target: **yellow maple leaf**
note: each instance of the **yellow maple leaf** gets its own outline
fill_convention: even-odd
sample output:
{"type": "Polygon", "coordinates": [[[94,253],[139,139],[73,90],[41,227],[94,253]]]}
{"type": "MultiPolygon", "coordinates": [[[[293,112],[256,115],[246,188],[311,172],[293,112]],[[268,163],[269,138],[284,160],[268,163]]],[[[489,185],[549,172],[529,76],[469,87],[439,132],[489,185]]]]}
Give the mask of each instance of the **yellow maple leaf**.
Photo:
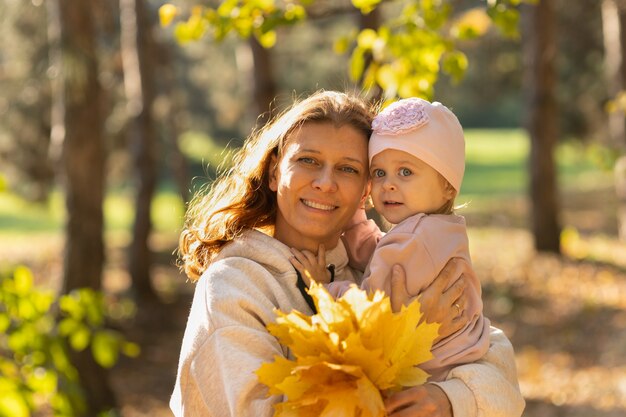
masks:
{"type": "Polygon", "coordinates": [[[256,373],[260,382],[267,386],[268,386],[270,395],[276,395],[283,394],[283,391],[276,386],[278,385],[291,375],[291,372],[295,364],[291,361],[281,356],[275,355],[275,361],[271,363],[263,363],[256,373]]]}
{"type": "Polygon", "coordinates": [[[273,363],[264,363],[257,372],[260,382],[268,386],[270,395],[283,394],[287,400],[275,407],[275,417],[342,416],[378,417],[384,415],[384,408],[380,391],[390,389],[395,390],[424,383],[429,375],[416,366],[432,358],[431,347],[438,334],[439,325],[421,323],[420,301],[415,301],[397,313],[392,312],[389,298],[381,292],[370,294],[355,287],[348,290],[343,297],[335,300],[323,286],[314,283],[309,290],[319,313],[309,317],[297,311],[286,313],[277,311],[276,323],[268,325],[268,329],[280,342],[291,350],[294,360],[277,357],[273,363]]]}
{"type": "Polygon", "coordinates": [[[363,417],[378,417],[384,415],[384,405],[378,389],[369,380],[358,366],[341,365],[324,362],[320,362],[309,366],[297,366],[294,371],[300,378],[290,381],[290,385],[285,393],[289,401],[277,405],[275,416],[288,416],[292,415],[303,416],[346,416],[359,415],[363,417]]]}

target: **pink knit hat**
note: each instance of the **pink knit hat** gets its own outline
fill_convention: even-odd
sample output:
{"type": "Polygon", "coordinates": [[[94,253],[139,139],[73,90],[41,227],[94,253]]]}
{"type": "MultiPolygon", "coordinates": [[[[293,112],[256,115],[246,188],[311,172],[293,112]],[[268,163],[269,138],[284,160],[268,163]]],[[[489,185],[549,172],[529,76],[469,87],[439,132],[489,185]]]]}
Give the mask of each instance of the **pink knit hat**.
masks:
{"type": "Polygon", "coordinates": [[[446,107],[440,103],[436,102],[431,103],[425,100],[417,98],[410,98],[397,101],[386,108],[374,118],[372,125],[373,133],[369,142],[369,158],[370,162],[375,155],[387,149],[394,149],[406,152],[420,159],[438,171],[458,192],[462,183],[465,166],[465,142],[462,128],[456,116],[446,107]]]}

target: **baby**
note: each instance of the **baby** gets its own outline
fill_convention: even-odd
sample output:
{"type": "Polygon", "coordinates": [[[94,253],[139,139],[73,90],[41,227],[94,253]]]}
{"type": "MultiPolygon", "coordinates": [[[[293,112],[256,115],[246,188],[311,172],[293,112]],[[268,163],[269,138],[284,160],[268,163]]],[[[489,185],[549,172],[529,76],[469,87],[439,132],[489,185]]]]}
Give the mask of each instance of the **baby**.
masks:
{"type": "MultiPolygon", "coordinates": [[[[471,265],[464,217],[453,214],[454,200],[460,189],[465,169],[465,145],[462,127],[454,114],[443,104],[410,97],[396,102],[377,115],[372,124],[373,132],[369,144],[371,195],[375,208],[386,220],[395,225],[387,234],[383,234],[374,223],[366,218],[364,210],[358,211],[342,238],[350,257],[350,265],[364,272],[361,288],[370,291],[381,290],[390,293],[389,272],[394,264],[402,264],[407,276],[407,289],[411,295],[417,295],[431,283],[450,258],[459,257],[471,265]]],[[[442,381],[454,366],[479,360],[489,348],[489,320],[483,316],[480,284],[473,271],[466,271],[466,305],[455,304],[460,316],[462,308],[470,319],[466,327],[435,344],[432,350],[434,358],[419,367],[431,374],[430,381],[442,381]]],[[[322,249],[316,255],[293,250],[292,263],[305,280],[328,282],[328,273],[322,249]]],[[[327,283],[328,291],[338,298],[349,288],[349,281],[327,283]]]]}

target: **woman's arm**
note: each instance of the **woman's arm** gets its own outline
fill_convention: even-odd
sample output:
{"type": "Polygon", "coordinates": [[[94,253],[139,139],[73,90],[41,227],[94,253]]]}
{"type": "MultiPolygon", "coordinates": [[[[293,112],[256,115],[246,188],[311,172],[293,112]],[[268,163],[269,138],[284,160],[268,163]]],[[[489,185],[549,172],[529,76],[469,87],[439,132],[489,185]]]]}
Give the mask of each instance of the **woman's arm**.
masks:
{"type": "Polygon", "coordinates": [[[451,403],[454,417],[512,417],[521,416],[525,406],[525,402],[519,388],[513,346],[501,330],[493,327],[491,329],[489,352],[480,360],[453,368],[445,381],[436,383],[447,395],[451,403]]]}
{"type": "Polygon", "coordinates": [[[214,265],[197,283],[182,345],[176,382],[170,405],[175,417],[268,417],[273,415],[273,405],[282,399],[277,396],[267,397],[267,388],[260,384],[254,372],[265,362],[272,362],[275,356],[286,356],[277,339],[266,330],[265,325],[275,317],[274,308],[287,306],[277,304],[286,298],[280,288],[273,288],[279,283],[256,263],[231,259],[228,265],[221,263],[214,265]]]}
{"type": "MultiPolygon", "coordinates": [[[[386,404],[390,417],[416,417],[426,415],[433,417],[515,417],[521,415],[525,405],[524,400],[519,389],[513,347],[502,331],[492,327],[489,350],[481,360],[453,368],[445,381],[407,389],[388,398],[386,404]]],[[[428,322],[441,322],[440,338],[450,335],[467,323],[468,319],[464,313],[464,282],[462,277],[446,290],[444,290],[464,266],[462,260],[454,259],[449,262],[432,284],[421,294],[422,308],[428,322]],[[455,304],[460,304],[461,315],[457,315],[455,304]]],[[[395,312],[403,304],[407,304],[412,300],[406,289],[406,278],[403,269],[397,265],[392,269],[392,287],[391,302],[395,312]]]]}
{"type": "MultiPolygon", "coordinates": [[[[423,320],[429,323],[440,323],[439,336],[436,342],[458,331],[467,325],[469,318],[464,308],[466,301],[465,288],[467,284],[462,274],[466,264],[461,258],[453,258],[447,263],[434,280],[421,294],[417,296],[421,304],[421,311],[424,315],[423,320]]],[[[408,305],[415,297],[410,295],[406,286],[406,273],[400,265],[394,265],[392,269],[390,278],[391,284],[391,291],[390,298],[393,311],[399,311],[402,305],[408,305]]]]}
{"type": "Polygon", "coordinates": [[[422,386],[410,388],[395,394],[386,399],[385,404],[390,417],[512,417],[521,416],[524,409],[525,403],[519,389],[512,345],[500,329],[491,328],[491,347],[482,359],[476,362],[458,366],[451,370],[446,381],[426,384],[422,386]]]}

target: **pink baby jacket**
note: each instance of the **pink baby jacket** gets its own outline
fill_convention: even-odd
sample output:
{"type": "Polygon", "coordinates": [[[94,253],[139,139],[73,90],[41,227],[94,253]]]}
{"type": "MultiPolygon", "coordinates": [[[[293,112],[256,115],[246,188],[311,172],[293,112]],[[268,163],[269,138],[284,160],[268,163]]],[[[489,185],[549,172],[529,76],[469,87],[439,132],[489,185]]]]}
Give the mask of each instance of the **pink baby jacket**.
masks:
{"type": "MultiPolygon", "coordinates": [[[[350,266],[360,270],[365,270],[361,288],[368,290],[382,290],[389,294],[391,289],[388,278],[392,265],[399,264],[403,266],[407,277],[407,289],[411,295],[417,295],[430,285],[451,257],[459,257],[466,261],[468,267],[458,273],[459,278],[463,272],[468,283],[465,290],[466,302],[464,309],[470,319],[467,325],[462,329],[435,344],[432,350],[434,358],[419,367],[431,374],[430,381],[442,381],[454,366],[479,360],[489,349],[489,320],[483,316],[480,283],[471,266],[465,222],[463,216],[453,215],[434,215],[418,214],[408,218],[391,229],[387,234],[383,234],[373,221],[366,219],[365,213],[362,209],[353,220],[353,226],[347,229],[342,237],[350,259],[350,266]]],[[[336,296],[340,296],[347,288],[346,282],[329,285],[329,291],[336,296]]]]}

